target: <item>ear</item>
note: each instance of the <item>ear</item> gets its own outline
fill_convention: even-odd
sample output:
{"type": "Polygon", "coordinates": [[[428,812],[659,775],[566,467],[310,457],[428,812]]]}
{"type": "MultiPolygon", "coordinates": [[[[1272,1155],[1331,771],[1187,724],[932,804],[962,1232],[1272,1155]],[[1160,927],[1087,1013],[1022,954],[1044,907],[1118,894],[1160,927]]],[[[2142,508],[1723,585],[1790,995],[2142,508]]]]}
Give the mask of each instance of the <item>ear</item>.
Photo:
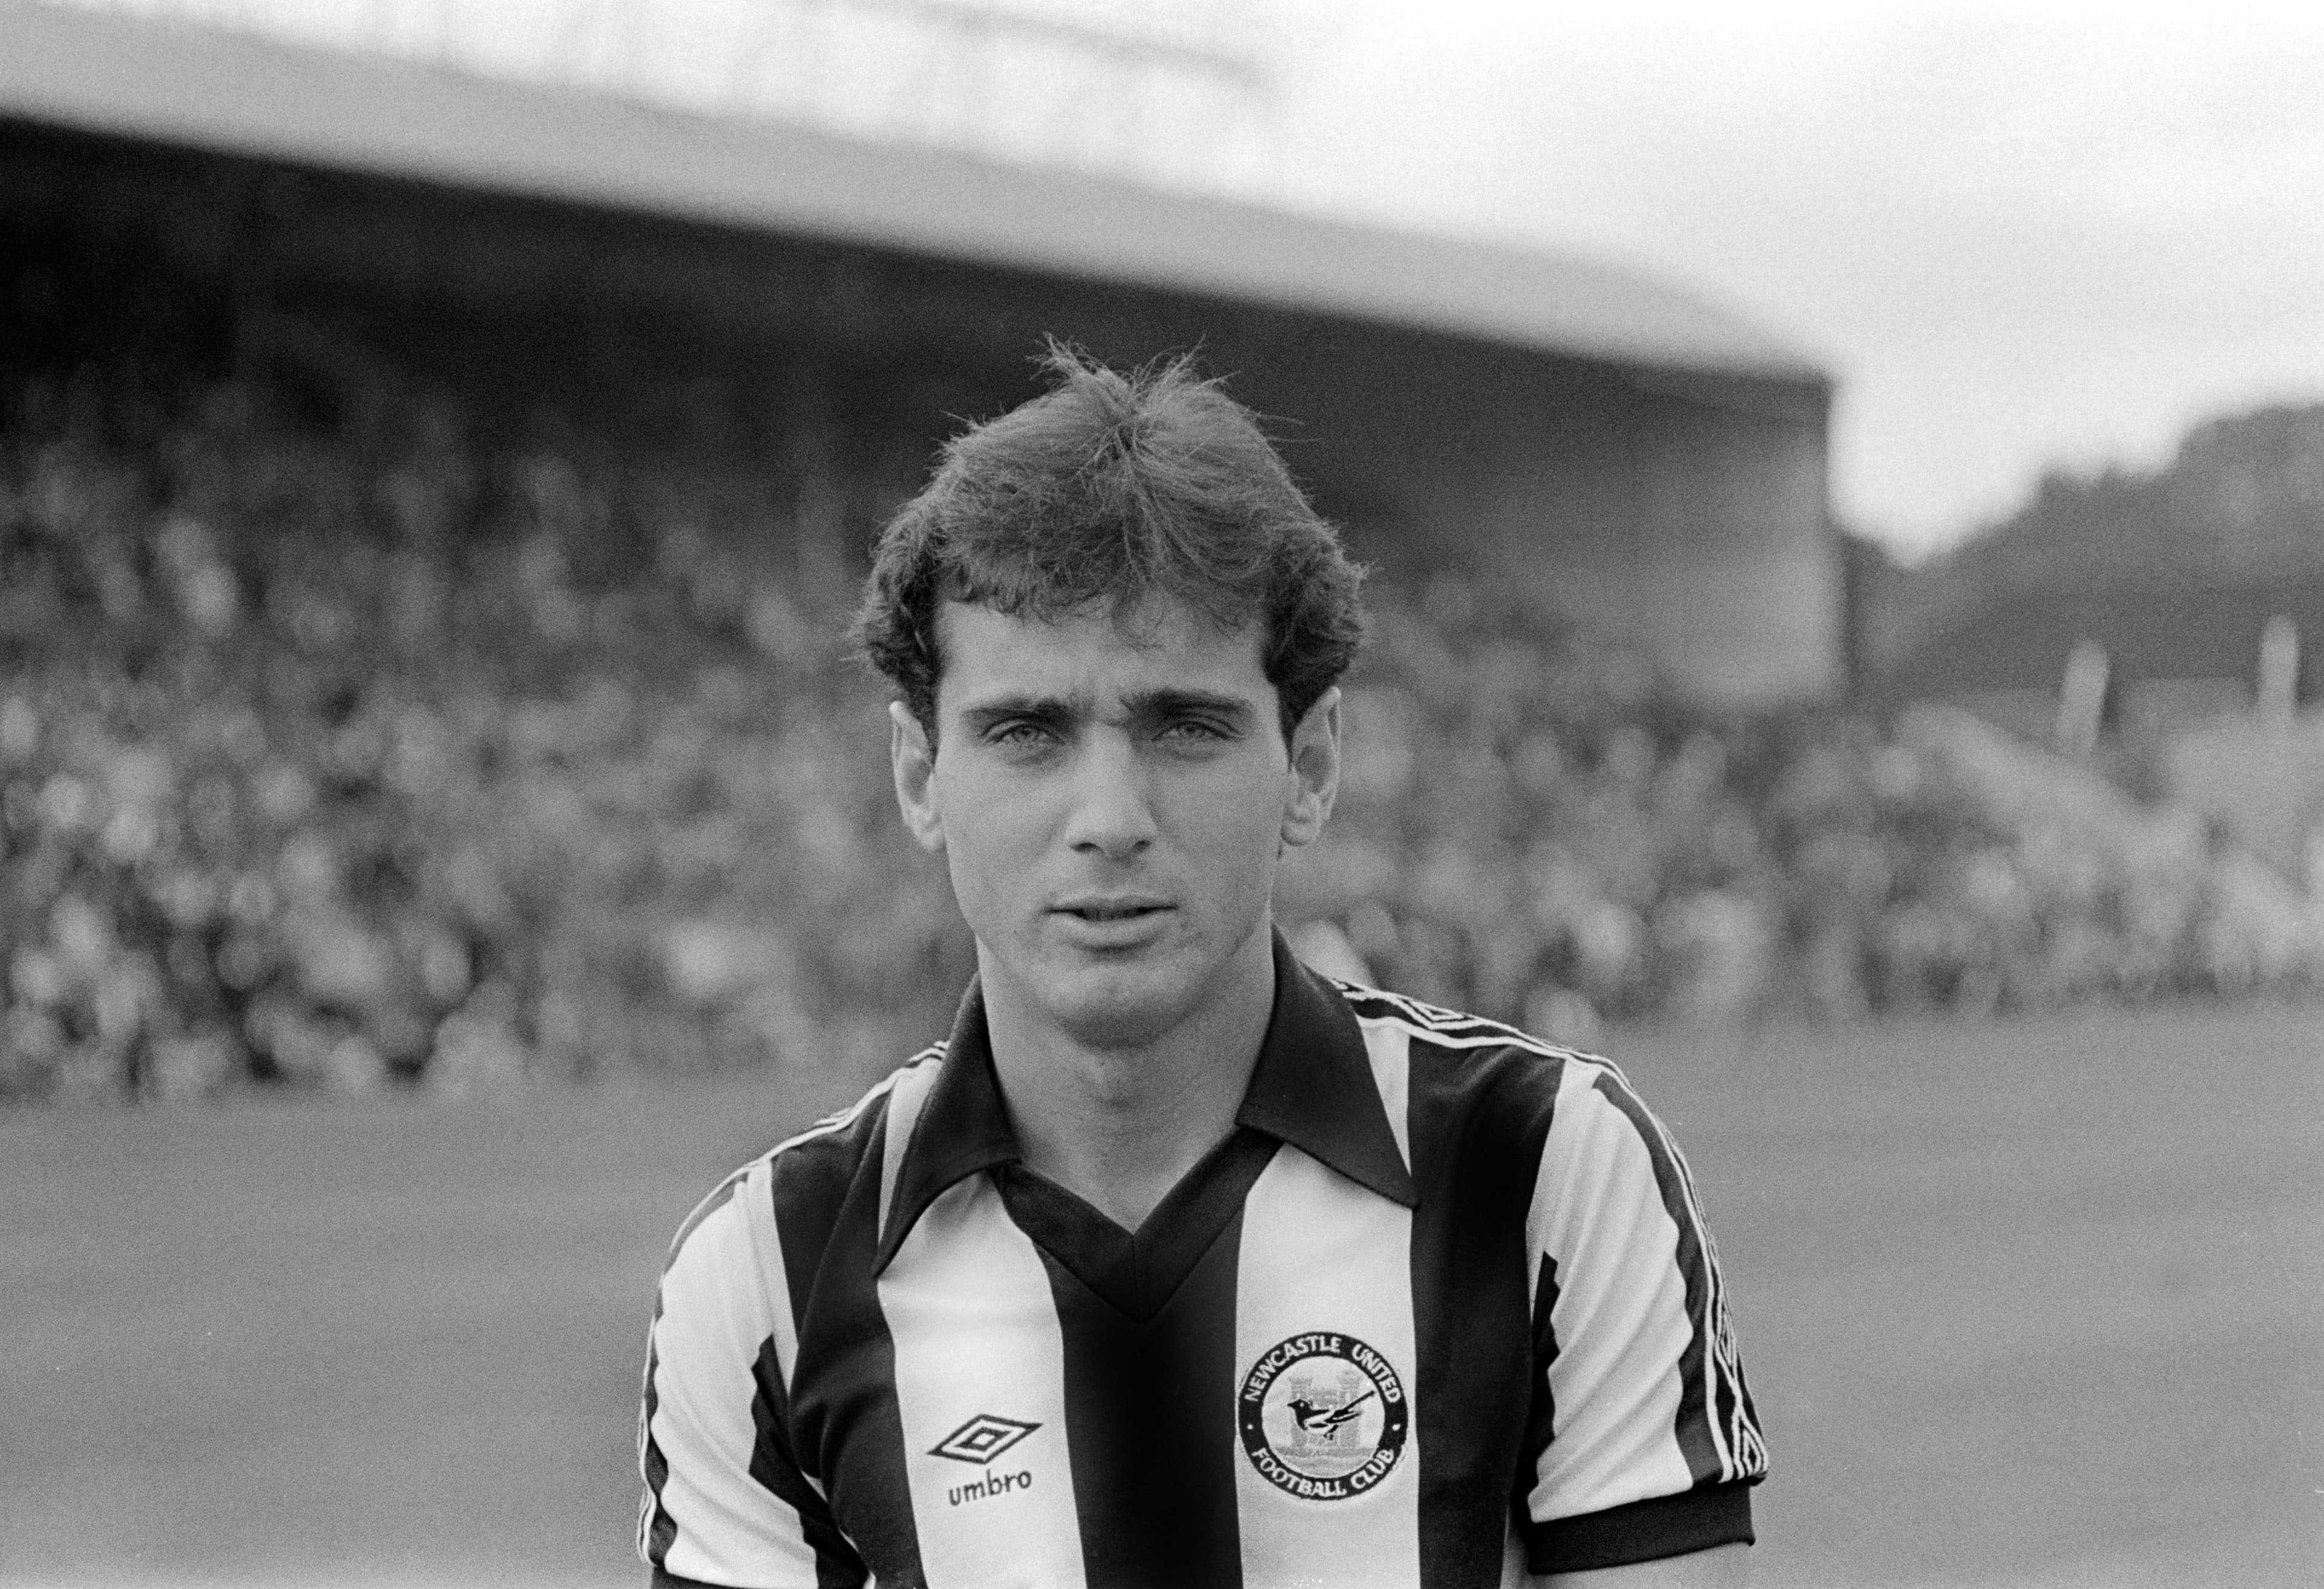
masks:
{"type": "Polygon", "coordinates": [[[1282,843],[1292,848],[1310,844],[1320,835],[1335,800],[1341,768],[1341,690],[1335,686],[1326,689],[1309,708],[1293,732],[1289,748],[1290,763],[1281,831],[1282,843]]]}
{"type": "Polygon", "coordinates": [[[925,727],[902,701],[892,701],[889,707],[891,723],[891,769],[897,799],[904,823],[920,846],[931,854],[941,853],[945,845],[941,814],[935,798],[936,757],[925,727]]]}

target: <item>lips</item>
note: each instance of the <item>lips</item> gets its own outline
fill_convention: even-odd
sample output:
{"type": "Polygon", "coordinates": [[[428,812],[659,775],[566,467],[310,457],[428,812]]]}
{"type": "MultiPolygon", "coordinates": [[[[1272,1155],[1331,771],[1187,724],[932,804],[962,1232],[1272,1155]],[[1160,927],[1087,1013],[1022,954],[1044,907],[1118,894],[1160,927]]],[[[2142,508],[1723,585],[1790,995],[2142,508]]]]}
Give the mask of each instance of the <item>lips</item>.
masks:
{"type": "Polygon", "coordinates": [[[1145,898],[1096,899],[1066,901],[1053,908],[1058,912],[1093,924],[1121,922],[1139,919],[1170,909],[1167,902],[1145,898]]]}

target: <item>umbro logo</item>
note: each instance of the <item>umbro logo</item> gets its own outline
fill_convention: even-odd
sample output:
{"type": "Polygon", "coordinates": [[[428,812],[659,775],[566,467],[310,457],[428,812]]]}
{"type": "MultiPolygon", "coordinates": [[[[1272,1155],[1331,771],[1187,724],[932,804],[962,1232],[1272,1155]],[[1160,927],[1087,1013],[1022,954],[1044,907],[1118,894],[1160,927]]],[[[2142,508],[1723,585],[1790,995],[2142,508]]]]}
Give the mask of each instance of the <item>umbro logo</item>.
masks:
{"type": "Polygon", "coordinates": [[[1038,1424],[982,1413],[958,1427],[930,1450],[930,1455],[982,1466],[988,1464],[1041,1427],[1038,1424]]]}

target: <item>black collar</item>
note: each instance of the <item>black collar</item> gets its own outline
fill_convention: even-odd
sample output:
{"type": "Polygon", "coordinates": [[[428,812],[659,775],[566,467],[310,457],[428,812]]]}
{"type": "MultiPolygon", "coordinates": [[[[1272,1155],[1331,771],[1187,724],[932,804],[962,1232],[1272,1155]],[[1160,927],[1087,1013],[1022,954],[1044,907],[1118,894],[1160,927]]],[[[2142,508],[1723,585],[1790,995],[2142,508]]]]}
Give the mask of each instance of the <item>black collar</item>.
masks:
{"type": "MultiPolygon", "coordinates": [[[[1417,1204],[1416,1191],[1382,1106],[1359,1024],[1345,999],[1331,984],[1299,964],[1278,932],[1274,938],[1275,992],[1269,1023],[1237,1118],[1240,1123],[1291,1144],[1361,1186],[1407,1208],[1417,1204]]],[[[947,1188],[972,1175],[1022,1158],[999,1091],[981,991],[973,981],[960,1006],[943,1061],[906,1146],[874,1268],[883,1271],[922,1213],[947,1188]]]]}

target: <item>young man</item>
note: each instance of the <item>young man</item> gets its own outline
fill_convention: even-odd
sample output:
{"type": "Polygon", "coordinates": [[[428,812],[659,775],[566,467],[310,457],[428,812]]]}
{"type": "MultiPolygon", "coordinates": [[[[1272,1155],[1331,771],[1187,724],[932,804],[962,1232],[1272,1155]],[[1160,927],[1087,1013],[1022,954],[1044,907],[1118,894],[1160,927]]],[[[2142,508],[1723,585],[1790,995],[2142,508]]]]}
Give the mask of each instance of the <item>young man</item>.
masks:
{"type": "Polygon", "coordinates": [[[887,529],[856,628],[869,657],[893,680],[891,762],[905,824],[948,868],[979,961],[951,1035],[838,1114],[739,1169],[685,1224],[664,1276],[645,1378],[641,1547],[658,1584],[1286,1587],[1737,1584],[1765,1455],[1686,1167],[1616,1070],[1491,1023],[1315,976],[1289,956],[1269,917],[1278,859],[1317,836],[1332,808],[1340,760],[1339,678],[1359,639],[1358,575],[1245,411],[1180,363],[1127,377],[1058,352],[1049,393],[953,441],[931,485],[887,529]]]}

